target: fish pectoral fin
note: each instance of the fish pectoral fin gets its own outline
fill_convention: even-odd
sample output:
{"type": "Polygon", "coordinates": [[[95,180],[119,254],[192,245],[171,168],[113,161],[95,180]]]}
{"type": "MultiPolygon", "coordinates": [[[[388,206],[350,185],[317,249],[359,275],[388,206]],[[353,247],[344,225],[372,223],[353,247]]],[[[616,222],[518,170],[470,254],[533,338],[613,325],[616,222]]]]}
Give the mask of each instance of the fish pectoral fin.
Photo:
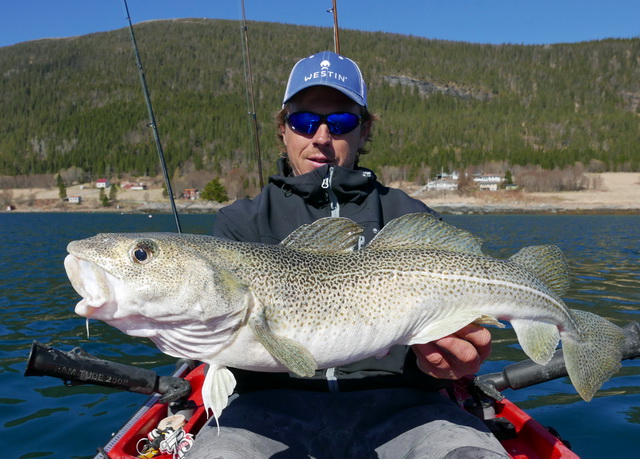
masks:
{"type": "Polygon", "coordinates": [[[203,404],[208,417],[211,410],[218,426],[218,435],[219,433],[219,418],[223,409],[227,406],[229,397],[233,392],[236,385],[236,381],[232,372],[224,366],[210,364],[205,377],[201,391],[203,404]]]}
{"type": "Polygon", "coordinates": [[[252,316],[249,320],[249,325],[255,337],[265,348],[269,353],[292,372],[301,377],[310,377],[314,375],[318,367],[315,359],[308,349],[296,341],[291,339],[273,334],[263,314],[252,316]]]}
{"type": "Polygon", "coordinates": [[[560,335],[557,326],[554,324],[526,319],[514,319],[510,321],[516,333],[519,342],[522,348],[529,358],[541,365],[545,365],[552,357],[560,339],[560,335]]]}
{"type": "Polygon", "coordinates": [[[431,342],[454,333],[470,323],[482,321],[478,323],[488,323],[492,324],[499,323],[495,318],[484,314],[478,311],[469,310],[467,311],[458,311],[453,315],[437,320],[432,321],[423,329],[413,336],[408,344],[422,344],[431,342]]]}

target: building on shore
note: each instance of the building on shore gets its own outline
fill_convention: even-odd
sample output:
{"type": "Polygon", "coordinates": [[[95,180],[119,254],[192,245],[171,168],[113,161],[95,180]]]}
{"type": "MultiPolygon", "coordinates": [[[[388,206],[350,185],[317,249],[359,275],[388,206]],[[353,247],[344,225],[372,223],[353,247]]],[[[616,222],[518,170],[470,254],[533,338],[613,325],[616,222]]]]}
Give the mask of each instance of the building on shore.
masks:
{"type": "Polygon", "coordinates": [[[495,174],[483,175],[477,174],[479,175],[474,175],[473,180],[478,186],[479,190],[484,191],[497,191],[501,187],[504,177],[495,174]]]}
{"type": "Polygon", "coordinates": [[[109,188],[111,185],[108,179],[102,178],[96,180],[96,188],[109,188]]]}
{"type": "Polygon", "coordinates": [[[200,195],[199,190],[194,188],[192,189],[184,189],[183,194],[183,199],[194,200],[199,199],[200,195]]]}

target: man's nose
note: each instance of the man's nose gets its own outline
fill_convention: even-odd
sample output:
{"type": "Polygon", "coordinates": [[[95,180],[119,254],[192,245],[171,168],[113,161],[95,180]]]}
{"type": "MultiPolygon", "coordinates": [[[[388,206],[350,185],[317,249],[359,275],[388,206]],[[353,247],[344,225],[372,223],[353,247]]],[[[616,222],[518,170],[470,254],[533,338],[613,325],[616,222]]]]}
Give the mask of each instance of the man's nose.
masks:
{"type": "Polygon", "coordinates": [[[321,122],[321,123],[313,137],[313,142],[319,144],[325,144],[331,141],[332,137],[328,127],[325,122],[321,122]]]}

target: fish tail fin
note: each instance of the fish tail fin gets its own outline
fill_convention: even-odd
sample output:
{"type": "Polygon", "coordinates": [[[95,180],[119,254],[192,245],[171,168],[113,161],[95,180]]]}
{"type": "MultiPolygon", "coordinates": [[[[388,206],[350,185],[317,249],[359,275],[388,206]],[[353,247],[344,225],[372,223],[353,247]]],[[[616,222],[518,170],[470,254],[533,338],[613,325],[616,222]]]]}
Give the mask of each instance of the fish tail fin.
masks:
{"type": "Polygon", "coordinates": [[[581,397],[586,401],[590,401],[595,393],[605,381],[606,381],[621,368],[622,347],[625,340],[625,336],[621,328],[599,316],[585,311],[571,310],[578,325],[579,331],[576,338],[570,337],[563,339],[563,350],[566,367],[571,381],[581,397]]]}

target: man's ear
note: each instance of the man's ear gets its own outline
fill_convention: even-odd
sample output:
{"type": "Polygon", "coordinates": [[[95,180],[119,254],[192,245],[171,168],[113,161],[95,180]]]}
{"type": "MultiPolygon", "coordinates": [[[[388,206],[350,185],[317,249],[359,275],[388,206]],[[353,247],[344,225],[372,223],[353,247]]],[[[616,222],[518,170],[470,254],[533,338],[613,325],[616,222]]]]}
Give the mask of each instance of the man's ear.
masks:
{"type": "Polygon", "coordinates": [[[365,146],[366,142],[369,137],[371,131],[372,125],[371,121],[362,124],[361,127],[360,139],[358,148],[362,148],[365,146]]]}
{"type": "Polygon", "coordinates": [[[280,126],[279,127],[282,138],[282,142],[283,142],[285,146],[287,146],[286,131],[286,127],[284,124],[280,126]]]}

